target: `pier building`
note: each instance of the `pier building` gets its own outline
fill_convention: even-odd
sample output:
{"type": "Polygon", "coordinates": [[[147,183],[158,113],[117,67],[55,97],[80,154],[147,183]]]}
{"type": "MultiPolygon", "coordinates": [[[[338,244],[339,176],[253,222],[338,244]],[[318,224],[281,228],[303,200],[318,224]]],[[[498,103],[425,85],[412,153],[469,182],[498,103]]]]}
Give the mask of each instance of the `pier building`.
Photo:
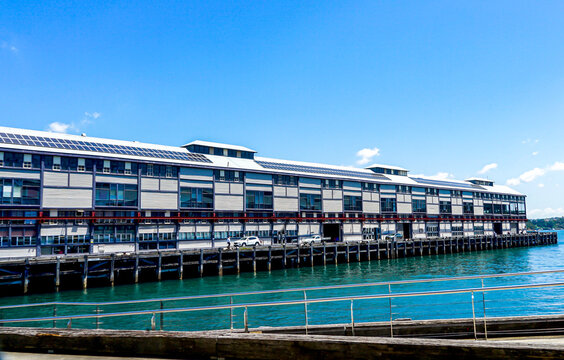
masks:
{"type": "Polygon", "coordinates": [[[408,170],[399,167],[375,164],[363,169],[258,157],[256,151],[245,147],[197,140],[178,147],[0,127],[0,257],[12,257],[78,253],[93,254],[207,247],[245,236],[256,236],[268,242],[278,243],[319,234],[328,241],[350,241],[373,240],[388,236],[407,239],[447,238],[466,236],[487,236],[516,234],[525,230],[526,216],[525,196],[506,186],[495,184],[492,180],[473,178],[462,181],[445,181],[410,175],[408,170]]]}

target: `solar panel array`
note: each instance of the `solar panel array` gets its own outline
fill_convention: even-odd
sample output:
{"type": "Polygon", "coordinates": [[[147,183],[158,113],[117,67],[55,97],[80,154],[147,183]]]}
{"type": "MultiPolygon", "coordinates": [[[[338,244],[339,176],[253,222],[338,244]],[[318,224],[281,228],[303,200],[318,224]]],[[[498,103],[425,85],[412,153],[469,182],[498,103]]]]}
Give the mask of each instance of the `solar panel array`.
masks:
{"type": "Polygon", "coordinates": [[[428,179],[418,178],[410,178],[413,180],[421,184],[433,185],[442,186],[459,187],[459,188],[484,190],[485,189],[477,185],[469,183],[468,184],[455,182],[428,179]]]}
{"type": "Polygon", "coordinates": [[[388,178],[382,175],[374,173],[374,174],[351,170],[344,170],[311,166],[280,163],[275,162],[259,161],[257,160],[256,162],[263,167],[269,169],[283,170],[295,172],[309,173],[318,174],[333,175],[349,177],[356,177],[368,179],[373,180],[389,180],[388,178]]]}
{"type": "Polygon", "coordinates": [[[129,146],[101,143],[89,141],[63,139],[51,137],[26,135],[6,133],[0,133],[0,143],[33,146],[61,149],[87,151],[137,156],[167,159],[184,160],[189,161],[211,163],[211,160],[200,154],[176,151],[162,150],[148,148],[129,146]]]}

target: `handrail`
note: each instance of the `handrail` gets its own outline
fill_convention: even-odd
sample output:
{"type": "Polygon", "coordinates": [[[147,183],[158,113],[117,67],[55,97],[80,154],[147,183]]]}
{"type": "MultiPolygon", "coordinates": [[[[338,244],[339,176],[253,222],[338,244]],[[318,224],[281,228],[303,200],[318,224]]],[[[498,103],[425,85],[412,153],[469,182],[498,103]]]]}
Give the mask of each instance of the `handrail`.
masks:
{"type": "Polygon", "coordinates": [[[378,286],[415,284],[480,279],[510,277],[560,273],[564,273],[564,269],[558,269],[556,270],[551,270],[527,272],[475,275],[454,277],[434,278],[411,280],[401,280],[395,281],[347,284],[309,287],[280,289],[272,290],[264,290],[245,292],[239,292],[215,294],[195,295],[181,297],[159,298],[106,302],[51,302],[11,305],[1,306],[0,310],[44,306],[98,306],[121,305],[160,302],[203,299],[242,296],[261,295],[268,294],[297,292],[339,289],[370,287],[378,286]]]}
{"type": "Polygon", "coordinates": [[[520,285],[510,285],[490,287],[471,288],[403,293],[366,295],[346,296],[310,299],[284,300],[268,302],[231,304],[196,307],[166,309],[150,310],[141,310],[124,312],[97,314],[56,316],[32,318],[27,318],[5,319],[0,320],[0,324],[47,321],[84,319],[129,316],[186,312],[191,312],[240,308],[277,306],[292,305],[299,305],[315,303],[322,303],[361,300],[389,299],[424,296],[446,295],[468,293],[485,292],[554,287],[564,286],[564,282],[556,282],[554,283],[524,284],[520,285]]]}

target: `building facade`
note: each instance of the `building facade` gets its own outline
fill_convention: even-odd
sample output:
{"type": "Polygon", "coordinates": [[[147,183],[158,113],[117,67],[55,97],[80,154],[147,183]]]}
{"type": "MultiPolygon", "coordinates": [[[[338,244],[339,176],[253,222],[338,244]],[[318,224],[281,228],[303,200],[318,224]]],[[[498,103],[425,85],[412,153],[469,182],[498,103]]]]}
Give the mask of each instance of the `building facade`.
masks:
{"type": "Polygon", "coordinates": [[[494,184],[491,180],[474,178],[463,181],[443,181],[409,176],[407,170],[395,166],[376,165],[361,169],[256,157],[256,152],[245,147],[199,141],[176,147],[0,127],[0,172],[1,192],[0,257],[33,256],[52,254],[127,252],[157,249],[182,249],[213,246],[226,239],[252,235],[274,243],[319,234],[331,241],[373,240],[389,234],[401,234],[405,238],[473,236],[518,233],[525,229],[526,215],[525,196],[508,187],[494,184]]]}

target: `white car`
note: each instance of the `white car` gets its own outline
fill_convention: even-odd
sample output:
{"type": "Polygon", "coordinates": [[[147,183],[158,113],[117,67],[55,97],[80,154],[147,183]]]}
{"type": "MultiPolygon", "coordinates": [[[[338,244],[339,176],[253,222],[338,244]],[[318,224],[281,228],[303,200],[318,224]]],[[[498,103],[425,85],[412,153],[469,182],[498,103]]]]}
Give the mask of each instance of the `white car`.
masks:
{"type": "Polygon", "coordinates": [[[233,246],[235,247],[248,246],[258,246],[263,245],[263,241],[259,238],[255,236],[248,236],[232,241],[233,246]]]}
{"type": "Polygon", "coordinates": [[[299,245],[311,245],[315,243],[321,243],[322,241],[322,239],[320,235],[314,235],[314,236],[306,238],[299,239],[298,242],[299,245]]]}

